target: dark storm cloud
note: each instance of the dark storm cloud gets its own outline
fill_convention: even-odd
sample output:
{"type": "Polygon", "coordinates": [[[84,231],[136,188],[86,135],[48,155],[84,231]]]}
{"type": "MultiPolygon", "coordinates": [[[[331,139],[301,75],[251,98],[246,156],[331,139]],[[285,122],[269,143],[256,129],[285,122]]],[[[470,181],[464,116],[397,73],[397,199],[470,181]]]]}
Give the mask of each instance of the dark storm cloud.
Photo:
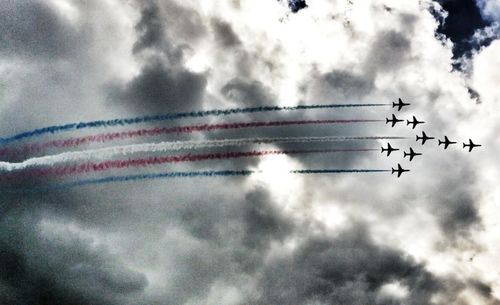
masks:
{"type": "Polygon", "coordinates": [[[216,39],[220,44],[224,48],[237,46],[241,44],[241,42],[236,34],[232,28],[230,24],[216,18],[211,19],[211,25],[213,30],[215,34],[216,39]]]}
{"type": "Polygon", "coordinates": [[[453,65],[454,69],[463,70],[463,65],[459,59],[463,57],[467,59],[471,57],[473,52],[484,46],[488,46],[494,39],[494,37],[488,37],[481,40],[473,39],[474,33],[491,25],[491,22],[483,18],[475,0],[434,0],[441,5],[444,11],[448,14],[446,18],[442,19],[442,14],[431,8],[431,12],[439,22],[437,33],[443,35],[448,38],[453,42],[453,57],[456,61],[453,65]]]}
{"type": "Polygon", "coordinates": [[[90,241],[69,231],[43,233],[40,226],[40,211],[36,207],[29,210],[19,209],[14,209],[2,214],[0,221],[0,271],[0,285],[6,287],[12,301],[5,304],[120,304],[117,299],[122,296],[131,296],[142,291],[147,284],[145,277],[121,264],[103,248],[92,246],[90,241]]]}
{"type": "Polygon", "coordinates": [[[26,56],[39,59],[42,58],[54,58],[68,55],[70,52],[74,51],[74,46],[80,39],[83,44],[83,35],[78,34],[76,30],[62,20],[47,4],[42,1],[18,1],[9,0],[0,2],[0,53],[9,56],[26,56]]]}
{"type": "Polygon", "coordinates": [[[164,24],[161,18],[160,12],[158,6],[152,3],[141,10],[141,17],[135,28],[139,36],[138,40],[134,45],[133,49],[134,53],[136,53],[146,48],[153,48],[157,47],[161,48],[164,41],[164,24]]]}
{"type": "Polygon", "coordinates": [[[280,213],[275,205],[272,201],[269,193],[262,189],[258,189],[247,194],[245,198],[243,213],[244,222],[246,226],[245,237],[243,240],[243,244],[250,249],[259,249],[268,247],[270,241],[274,241],[281,240],[292,233],[292,224],[280,213]]]}
{"type": "Polygon", "coordinates": [[[354,228],[344,232],[337,237],[318,236],[307,239],[292,253],[288,255],[282,255],[268,264],[260,279],[259,285],[264,293],[258,304],[317,304],[395,304],[402,301],[406,304],[430,304],[431,297],[442,288],[441,283],[421,266],[397,251],[374,244],[364,226],[354,226],[354,228]],[[380,289],[383,285],[396,282],[408,287],[409,295],[405,300],[394,299],[389,296],[379,297],[380,289]]]}
{"type": "Polygon", "coordinates": [[[202,74],[194,73],[182,68],[170,68],[164,64],[159,60],[153,60],[144,67],[139,75],[134,78],[122,88],[112,93],[120,103],[125,101],[125,105],[132,106],[137,113],[161,113],[194,110],[201,108],[202,103],[207,82],[206,77],[202,74]]]}

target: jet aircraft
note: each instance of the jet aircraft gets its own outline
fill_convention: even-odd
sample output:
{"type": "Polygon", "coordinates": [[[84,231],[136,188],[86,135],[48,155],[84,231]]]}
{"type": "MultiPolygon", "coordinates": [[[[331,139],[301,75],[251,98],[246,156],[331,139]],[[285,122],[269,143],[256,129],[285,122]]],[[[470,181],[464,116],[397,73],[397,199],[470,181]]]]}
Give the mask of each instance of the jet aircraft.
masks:
{"type": "Polygon", "coordinates": [[[409,160],[412,161],[415,156],[422,155],[422,153],[418,153],[414,152],[412,148],[410,146],[410,151],[409,153],[405,152],[404,153],[404,157],[409,156],[409,160]]]}
{"type": "Polygon", "coordinates": [[[426,133],[422,131],[422,135],[420,138],[417,134],[416,139],[416,141],[422,140],[422,145],[424,145],[427,140],[435,139],[434,137],[430,137],[426,135],[426,133]]]}
{"type": "Polygon", "coordinates": [[[469,140],[469,144],[463,143],[463,148],[468,147],[469,147],[469,152],[471,152],[473,148],[477,147],[481,147],[483,145],[478,144],[474,144],[470,138],[469,140]]]}
{"type": "Polygon", "coordinates": [[[418,124],[422,124],[426,122],[422,121],[418,121],[415,116],[413,116],[413,120],[412,121],[408,120],[407,121],[407,125],[413,124],[412,125],[412,129],[416,129],[415,128],[418,124]]]}
{"type": "Polygon", "coordinates": [[[411,170],[403,169],[400,164],[398,164],[398,168],[396,169],[392,168],[392,174],[397,173],[397,177],[399,178],[403,172],[408,172],[411,170]]]}
{"type": "Polygon", "coordinates": [[[398,100],[399,101],[398,103],[394,102],[393,103],[392,109],[393,108],[398,107],[398,111],[400,111],[403,107],[408,106],[411,104],[409,103],[404,103],[400,97],[398,100]]]}
{"type": "Polygon", "coordinates": [[[443,141],[439,140],[438,142],[438,146],[442,144],[444,144],[444,149],[447,149],[449,145],[458,143],[456,142],[450,141],[447,136],[445,136],[445,140],[443,141]]]}
{"type": "Polygon", "coordinates": [[[386,123],[387,125],[390,121],[392,124],[391,128],[392,127],[394,127],[398,122],[402,122],[405,120],[397,119],[396,117],[393,113],[392,115],[392,119],[386,118],[386,123]]]}
{"type": "Polygon", "coordinates": [[[393,151],[397,151],[400,149],[394,148],[389,144],[391,143],[388,143],[387,146],[388,146],[387,148],[381,147],[381,153],[383,153],[387,151],[387,156],[389,156],[393,151]]]}

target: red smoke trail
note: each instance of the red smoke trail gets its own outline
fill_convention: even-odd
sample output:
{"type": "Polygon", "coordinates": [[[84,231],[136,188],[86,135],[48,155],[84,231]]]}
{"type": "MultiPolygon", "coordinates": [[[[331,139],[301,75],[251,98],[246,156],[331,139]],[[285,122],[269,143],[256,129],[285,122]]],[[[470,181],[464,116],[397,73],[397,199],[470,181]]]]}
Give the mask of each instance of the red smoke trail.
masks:
{"type": "Polygon", "coordinates": [[[250,157],[254,157],[272,155],[287,155],[325,153],[348,152],[361,152],[378,151],[378,149],[325,149],[321,150],[268,150],[258,151],[236,152],[227,152],[199,154],[191,155],[191,154],[167,156],[157,156],[145,158],[132,159],[112,160],[95,163],[88,162],[83,164],[57,167],[52,167],[41,169],[31,169],[19,172],[11,173],[2,176],[2,178],[12,179],[14,176],[27,175],[39,177],[46,176],[58,176],[79,174],[104,171],[112,169],[121,169],[133,167],[143,167],[168,163],[192,162],[196,162],[208,160],[223,160],[250,157]]]}
{"type": "Polygon", "coordinates": [[[23,146],[17,149],[0,149],[0,155],[12,155],[20,153],[27,154],[42,151],[45,149],[75,147],[82,145],[93,143],[104,143],[112,141],[130,139],[140,137],[155,136],[176,133],[191,133],[196,132],[247,128],[268,127],[299,125],[311,125],[345,123],[358,123],[379,122],[384,120],[369,120],[356,119],[352,120],[302,120],[280,121],[241,122],[231,123],[194,125],[170,127],[160,127],[148,129],[143,129],[93,135],[86,136],[31,144],[23,146]]]}

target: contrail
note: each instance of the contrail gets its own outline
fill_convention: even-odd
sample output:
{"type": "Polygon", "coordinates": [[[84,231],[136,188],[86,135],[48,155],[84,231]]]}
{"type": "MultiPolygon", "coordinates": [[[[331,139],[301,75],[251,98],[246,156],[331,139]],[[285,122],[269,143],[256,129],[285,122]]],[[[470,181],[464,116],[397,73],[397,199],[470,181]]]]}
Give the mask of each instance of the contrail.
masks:
{"type": "Polygon", "coordinates": [[[18,175],[43,176],[53,176],[72,175],[93,172],[105,171],[112,169],[121,169],[133,167],[145,167],[149,166],[169,163],[196,162],[210,160],[222,160],[273,155],[287,155],[332,153],[345,152],[363,152],[378,151],[378,149],[319,149],[317,150],[262,150],[227,152],[199,154],[192,155],[192,154],[165,156],[156,156],[144,158],[116,160],[112,160],[96,163],[88,163],[57,167],[39,168],[31,169],[26,172],[16,172],[9,175],[0,176],[0,178],[7,179],[11,179],[18,175]]]}
{"type": "Polygon", "coordinates": [[[171,113],[159,115],[154,115],[131,118],[127,118],[107,120],[101,120],[75,123],[71,123],[60,125],[55,125],[24,132],[5,138],[0,138],[0,144],[5,144],[17,141],[22,139],[40,136],[47,134],[53,134],[67,131],[94,128],[105,127],[123,126],[144,123],[173,120],[185,118],[198,118],[210,116],[223,116],[235,114],[240,114],[262,112],[292,111],[299,110],[322,109],[349,108],[369,107],[390,106],[391,104],[386,103],[382,104],[324,104],[288,106],[266,106],[243,108],[217,109],[211,110],[171,113]]]}
{"type": "Polygon", "coordinates": [[[180,150],[188,150],[211,147],[240,146],[254,144],[279,143],[315,143],[341,141],[362,140],[399,139],[405,139],[405,137],[387,136],[353,136],[349,137],[329,136],[321,137],[291,137],[257,138],[229,139],[201,141],[180,141],[126,145],[85,151],[67,152],[55,155],[31,158],[19,163],[0,162],[0,171],[9,171],[22,170],[30,167],[41,166],[51,166],[60,163],[94,159],[103,160],[119,155],[124,155],[147,152],[151,153],[180,150]]]}
{"type": "Polygon", "coordinates": [[[65,139],[38,143],[29,144],[15,149],[7,149],[9,148],[0,149],[0,155],[10,155],[32,153],[42,151],[46,149],[59,148],[75,147],[92,143],[105,143],[118,140],[122,140],[140,137],[148,137],[176,133],[188,133],[208,131],[251,128],[299,125],[341,124],[358,123],[383,122],[383,120],[353,119],[349,120],[301,120],[279,121],[262,121],[240,122],[216,124],[204,124],[169,127],[161,127],[109,133],[105,133],[65,139]]]}
{"type": "MultiPolygon", "coordinates": [[[[128,182],[144,180],[149,180],[175,178],[217,177],[249,176],[253,174],[265,172],[266,171],[242,170],[221,170],[217,171],[213,170],[209,170],[205,171],[172,172],[131,175],[117,176],[112,176],[95,179],[88,179],[80,180],[64,183],[49,184],[44,186],[39,186],[30,188],[23,190],[18,190],[6,191],[15,193],[24,192],[34,192],[46,190],[59,190],[82,186],[118,182],[128,182]]],[[[386,172],[386,170],[376,169],[327,169],[323,170],[300,170],[284,171],[283,174],[308,174],[311,172],[327,174],[346,173],[375,173],[386,172]]]]}
{"type": "Polygon", "coordinates": [[[296,170],[290,171],[290,173],[297,174],[324,174],[343,173],[365,173],[386,172],[391,172],[391,170],[369,169],[317,169],[313,170],[310,169],[306,170],[296,170]]]}

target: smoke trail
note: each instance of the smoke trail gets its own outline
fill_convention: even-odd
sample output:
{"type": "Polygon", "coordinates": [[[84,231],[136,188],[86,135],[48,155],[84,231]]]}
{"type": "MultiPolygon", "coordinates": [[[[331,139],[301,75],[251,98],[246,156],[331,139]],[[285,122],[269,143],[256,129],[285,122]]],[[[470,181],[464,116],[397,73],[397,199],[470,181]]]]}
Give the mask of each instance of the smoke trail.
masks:
{"type": "Polygon", "coordinates": [[[307,169],[309,170],[296,170],[290,171],[290,173],[297,174],[323,174],[342,173],[365,173],[386,172],[391,172],[391,170],[369,169],[323,169],[311,170],[307,169]]]}
{"type": "Polygon", "coordinates": [[[81,160],[90,160],[94,159],[103,160],[115,156],[146,152],[161,152],[179,150],[188,150],[211,147],[240,146],[254,144],[277,143],[318,143],[325,142],[359,140],[400,139],[405,139],[405,137],[385,136],[360,136],[348,137],[327,136],[323,137],[292,137],[258,138],[229,139],[202,141],[183,141],[137,144],[113,147],[85,151],[67,152],[55,155],[32,158],[18,163],[0,162],[0,171],[9,171],[22,170],[31,167],[53,165],[66,162],[75,162],[81,160]]]}
{"type": "Polygon", "coordinates": [[[30,153],[42,151],[43,149],[74,147],[91,143],[104,143],[117,140],[122,140],[140,137],[148,137],[176,133],[191,133],[196,132],[221,130],[280,126],[301,125],[338,124],[358,123],[379,122],[384,122],[382,120],[351,119],[353,120],[302,120],[280,121],[263,121],[243,122],[216,124],[207,124],[167,127],[160,127],[148,129],[142,129],[110,133],[106,133],[66,139],[60,140],[56,140],[43,143],[35,143],[23,146],[14,150],[4,149],[0,149],[0,155],[12,155],[22,153],[30,153]]]}
{"type": "MultiPolygon", "coordinates": [[[[112,176],[95,179],[88,179],[80,180],[64,183],[49,184],[44,186],[33,187],[25,190],[11,190],[7,192],[14,192],[12,193],[25,192],[34,192],[46,190],[59,190],[82,186],[118,182],[128,182],[144,180],[149,180],[175,178],[217,177],[249,176],[253,174],[264,172],[265,171],[241,170],[221,170],[219,171],[209,170],[207,171],[175,172],[145,174],[118,176],[112,176]]],[[[376,173],[385,172],[388,170],[374,169],[326,169],[322,170],[294,170],[282,173],[287,174],[300,174],[321,173],[327,174],[346,173],[376,173]]]]}
{"type": "Polygon", "coordinates": [[[198,118],[210,116],[223,116],[235,114],[240,114],[262,112],[292,111],[299,110],[322,109],[347,108],[388,106],[392,105],[387,103],[385,104],[337,104],[315,105],[279,106],[267,106],[243,108],[220,109],[201,111],[184,112],[146,116],[131,118],[107,120],[103,120],[75,123],[70,123],[62,125],[55,125],[46,127],[24,132],[5,138],[0,138],[0,144],[6,144],[27,138],[36,137],[46,134],[53,134],[67,131],[94,128],[132,125],[136,124],[180,119],[185,118],[198,118]]]}
{"type": "Polygon", "coordinates": [[[41,169],[32,169],[25,172],[15,172],[16,175],[5,175],[0,177],[4,179],[11,179],[20,175],[39,176],[52,176],[73,175],[92,172],[96,172],[114,169],[121,169],[133,167],[144,167],[168,163],[192,162],[196,162],[208,160],[223,160],[250,157],[255,157],[271,155],[287,155],[333,153],[342,152],[363,152],[378,151],[378,149],[323,149],[321,150],[269,150],[237,152],[229,152],[213,153],[190,155],[192,154],[168,156],[157,156],[145,158],[117,160],[110,160],[98,163],[87,163],[76,165],[57,167],[52,167],[41,169]]]}

